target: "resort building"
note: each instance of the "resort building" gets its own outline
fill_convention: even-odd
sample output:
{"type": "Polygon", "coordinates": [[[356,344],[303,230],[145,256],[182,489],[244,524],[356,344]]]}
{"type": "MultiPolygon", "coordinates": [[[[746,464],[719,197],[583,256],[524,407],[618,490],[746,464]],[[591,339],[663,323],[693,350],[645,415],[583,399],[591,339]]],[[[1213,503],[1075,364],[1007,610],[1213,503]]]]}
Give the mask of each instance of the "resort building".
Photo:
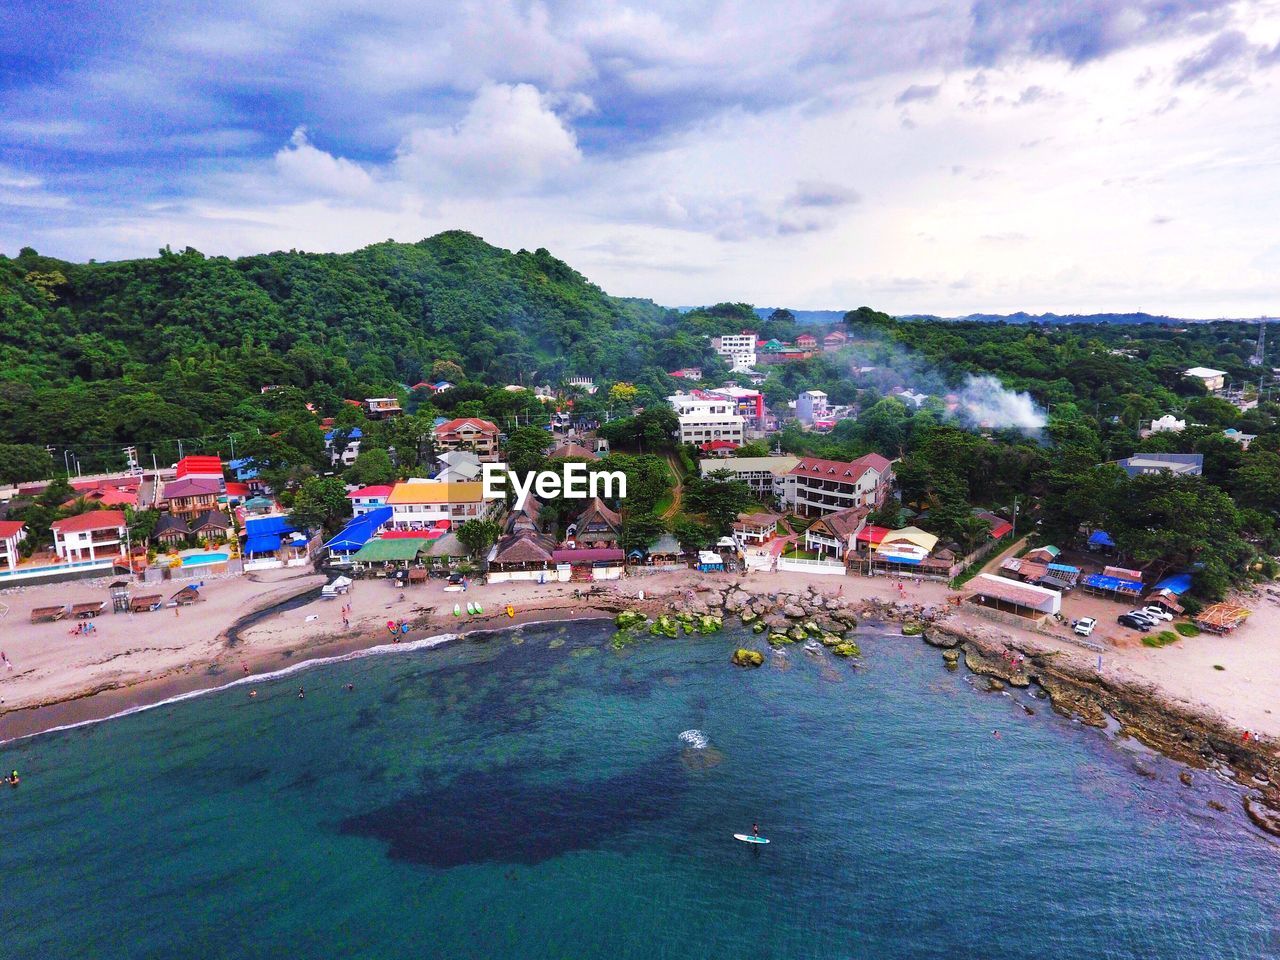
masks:
{"type": "Polygon", "coordinates": [[[608,507],[598,498],[592,498],[576,519],[567,528],[567,538],[580,548],[617,547],[620,539],[622,524],[620,515],[608,507]]]}
{"type": "Polygon", "coordinates": [[[1179,433],[1183,432],[1187,425],[1185,419],[1179,419],[1172,414],[1167,414],[1152,421],[1149,430],[1150,433],[1170,432],[1179,433]]]}
{"type": "Polygon", "coordinates": [[[849,463],[804,457],[790,472],[795,481],[793,500],[795,511],[804,516],[820,516],[855,507],[875,508],[883,504],[892,481],[891,461],[874,452],[849,463]]]}
{"type": "Polygon", "coordinates": [[[442,520],[456,525],[471,519],[484,518],[500,507],[502,501],[486,501],[483,497],[483,485],[480,481],[466,482],[443,482],[436,480],[413,479],[396,484],[385,503],[393,509],[389,528],[399,531],[424,531],[437,528],[442,520]]]}
{"type": "Polygon", "coordinates": [[[469,417],[450,420],[440,424],[434,428],[434,437],[436,449],[440,452],[463,451],[474,453],[481,462],[497,462],[499,458],[498,447],[499,430],[495,424],[481,418],[469,417]]]}
{"type": "Polygon", "coordinates": [[[1024,620],[1038,623],[1061,612],[1061,592],[991,574],[981,573],[974,577],[966,587],[965,602],[1005,615],[1010,619],[1024,620]]]}
{"type": "Polygon", "coordinates": [[[93,510],[78,515],[55,521],[50,525],[54,536],[54,548],[58,558],[68,562],[86,561],[126,555],[127,522],[124,513],[117,510],[93,510]]]}
{"type": "Polygon", "coordinates": [[[209,478],[186,477],[168,482],[163,489],[163,498],[166,502],[169,512],[177,516],[189,517],[217,508],[219,498],[223,491],[222,481],[209,478]]]}
{"type": "Polygon", "coordinates": [[[179,460],[175,467],[175,479],[193,478],[214,479],[221,483],[223,479],[223,465],[219,456],[189,455],[179,460]]]}
{"type": "Polygon", "coordinates": [[[741,548],[749,545],[761,545],[773,539],[777,533],[777,524],[781,517],[768,513],[740,513],[737,520],[733,525],[733,538],[741,548]]]}
{"type": "Polygon", "coordinates": [[[541,582],[557,581],[553,560],[556,545],[551,538],[532,530],[524,530],[505,534],[489,553],[487,579],[491,583],[525,580],[541,582]]]}
{"type": "Polygon", "coordinates": [[[11,571],[16,568],[19,558],[19,545],[26,537],[25,523],[20,521],[0,520],[0,567],[11,571]]]}
{"type": "Polygon", "coordinates": [[[436,458],[438,466],[434,479],[445,482],[468,482],[476,480],[481,476],[483,469],[479,457],[474,453],[463,450],[454,450],[440,455],[436,458]]]}
{"type": "Polygon", "coordinates": [[[393,485],[370,485],[349,492],[346,496],[351,502],[353,517],[359,517],[387,504],[388,499],[393,489],[393,485]]]}
{"type": "Polygon", "coordinates": [[[857,534],[864,528],[869,511],[866,507],[853,507],[820,517],[805,530],[804,545],[806,550],[817,553],[824,558],[829,556],[840,561],[856,548],[857,534]]]}
{"type": "Polygon", "coordinates": [[[794,478],[789,474],[799,462],[799,458],[789,455],[763,457],[747,457],[709,458],[700,460],[700,474],[705,478],[720,470],[728,471],[737,479],[746,483],[754,495],[765,500],[777,497],[785,500],[794,499],[787,496],[788,486],[794,493],[794,478]]]}
{"type": "Polygon", "coordinates": [[[359,455],[362,438],[362,430],[357,427],[346,431],[335,429],[328,430],[325,434],[325,448],[332,466],[340,463],[345,467],[350,467],[359,455]]]}
{"type": "Polygon", "coordinates": [[[161,513],[150,536],[151,541],[167,546],[172,546],[182,542],[189,538],[191,534],[191,530],[186,519],[181,516],[169,513],[161,513]]]}
{"type": "Polygon", "coordinates": [[[823,351],[828,352],[838,350],[845,346],[848,342],[848,336],[844,331],[836,330],[826,335],[823,339],[823,351]]]}

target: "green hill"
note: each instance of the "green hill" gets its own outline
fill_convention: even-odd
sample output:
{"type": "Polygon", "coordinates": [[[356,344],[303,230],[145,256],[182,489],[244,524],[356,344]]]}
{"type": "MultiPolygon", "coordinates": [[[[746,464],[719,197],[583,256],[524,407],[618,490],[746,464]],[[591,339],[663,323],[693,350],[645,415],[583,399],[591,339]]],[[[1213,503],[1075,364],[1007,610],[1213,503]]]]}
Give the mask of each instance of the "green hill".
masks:
{"type": "MultiPolygon", "coordinates": [[[[76,264],[41,256],[28,248],[0,265],[0,440],[52,443],[95,441],[146,441],[155,437],[190,436],[237,421],[237,405],[254,400],[265,384],[296,386],[329,411],[344,398],[393,393],[426,377],[435,360],[453,360],[474,380],[491,384],[518,381],[530,384],[583,372],[598,379],[631,378],[669,361],[678,315],[651,302],[613,298],[544,249],[511,253],[464,232],[451,231],[411,244],[381,243],[347,254],[274,253],[240,258],[208,257],[194,250],[123,262],[76,264]]],[[[688,351],[688,338],[675,338],[688,351]]]]}

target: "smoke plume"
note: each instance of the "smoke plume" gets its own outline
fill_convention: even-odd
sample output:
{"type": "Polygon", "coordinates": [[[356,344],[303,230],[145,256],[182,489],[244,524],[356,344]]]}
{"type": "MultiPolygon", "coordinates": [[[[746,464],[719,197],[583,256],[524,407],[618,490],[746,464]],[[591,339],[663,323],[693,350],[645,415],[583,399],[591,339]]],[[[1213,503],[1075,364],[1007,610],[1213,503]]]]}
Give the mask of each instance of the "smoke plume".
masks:
{"type": "Polygon", "coordinates": [[[976,376],[969,374],[959,392],[960,411],[978,427],[996,429],[1014,429],[1029,433],[1038,432],[1047,425],[1046,415],[1028,393],[1009,390],[993,375],[976,376]]]}

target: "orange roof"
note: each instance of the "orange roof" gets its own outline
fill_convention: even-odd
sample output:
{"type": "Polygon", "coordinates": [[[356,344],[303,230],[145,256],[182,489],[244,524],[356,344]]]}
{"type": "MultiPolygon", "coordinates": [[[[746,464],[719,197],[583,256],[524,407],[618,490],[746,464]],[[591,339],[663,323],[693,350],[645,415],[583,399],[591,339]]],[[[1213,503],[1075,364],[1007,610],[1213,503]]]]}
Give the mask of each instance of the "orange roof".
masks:
{"type": "Polygon", "coordinates": [[[20,521],[0,520],[0,539],[8,539],[23,530],[25,523],[20,521]]]}
{"type": "Polygon", "coordinates": [[[483,482],[424,481],[422,482],[402,482],[396,484],[387,501],[389,505],[442,504],[460,502],[474,502],[483,500],[483,482]]]}
{"type": "Polygon", "coordinates": [[[84,532],[95,530],[125,527],[126,521],[124,512],[116,510],[92,510],[81,514],[55,521],[51,525],[51,529],[60,533],[84,532]]]}

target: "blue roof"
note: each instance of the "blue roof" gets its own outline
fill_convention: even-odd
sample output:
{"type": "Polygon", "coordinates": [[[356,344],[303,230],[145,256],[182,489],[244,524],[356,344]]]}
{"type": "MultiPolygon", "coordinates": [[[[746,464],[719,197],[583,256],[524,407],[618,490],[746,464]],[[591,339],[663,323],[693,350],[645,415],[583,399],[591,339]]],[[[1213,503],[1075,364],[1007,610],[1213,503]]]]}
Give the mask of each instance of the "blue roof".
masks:
{"type": "Polygon", "coordinates": [[[1106,531],[1096,530],[1090,535],[1088,543],[1092,546],[1098,546],[1115,547],[1114,541],[1106,531]]]}
{"type": "Polygon", "coordinates": [[[1192,585],[1192,574],[1185,572],[1181,572],[1165,578],[1156,584],[1154,589],[1158,590],[1162,589],[1166,589],[1175,594],[1180,595],[1189,591],[1192,585]]]}
{"type": "Polygon", "coordinates": [[[328,550],[347,551],[357,550],[368,542],[391,518],[393,511],[391,507],[380,507],[352,519],[337,535],[324,545],[328,550]]]}
{"type": "Polygon", "coordinates": [[[278,515],[264,517],[248,518],[245,523],[245,532],[249,538],[271,534],[282,535],[294,532],[296,528],[292,526],[287,517],[278,515]]]}
{"type": "MultiPolygon", "coordinates": [[[[351,429],[348,435],[348,441],[362,439],[362,432],[360,428],[356,427],[351,429]]],[[[337,428],[326,432],[325,437],[326,442],[332,441],[336,435],[340,432],[337,428]]]]}
{"type": "Polygon", "coordinates": [[[255,536],[251,536],[247,539],[243,549],[244,554],[250,554],[272,552],[279,550],[281,543],[281,536],[277,534],[263,534],[255,536]]]}
{"type": "Polygon", "coordinates": [[[1082,582],[1087,586],[1103,590],[1116,591],[1122,589],[1139,592],[1143,589],[1141,581],[1131,581],[1101,574],[1092,574],[1085,577],[1082,582]]]}
{"type": "Polygon", "coordinates": [[[1079,573],[1080,569],[1074,566],[1068,564],[1052,563],[1048,563],[1047,570],[1071,573],[1079,573]]]}

